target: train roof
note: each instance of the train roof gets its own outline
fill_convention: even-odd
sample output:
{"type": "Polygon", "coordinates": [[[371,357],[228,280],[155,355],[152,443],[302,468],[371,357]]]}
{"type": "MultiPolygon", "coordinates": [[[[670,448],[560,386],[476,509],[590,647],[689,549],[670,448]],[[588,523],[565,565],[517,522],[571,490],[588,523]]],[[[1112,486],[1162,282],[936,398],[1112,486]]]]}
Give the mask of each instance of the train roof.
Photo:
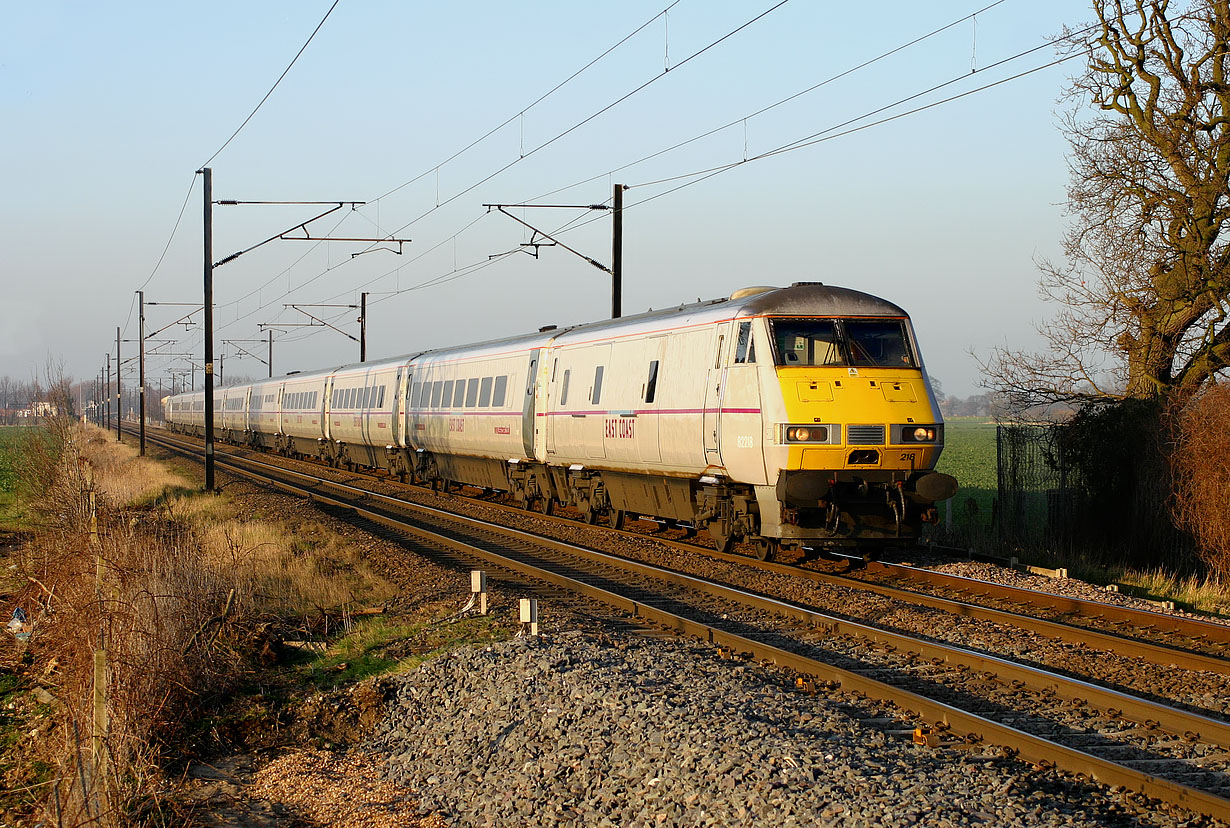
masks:
{"type": "MultiPolygon", "coordinates": [[[[555,341],[562,345],[617,330],[629,334],[746,316],[851,317],[885,317],[908,318],[908,314],[900,307],[882,298],[850,288],[826,285],[820,282],[797,282],[787,287],[760,286],[738,289],[728,297],[682,304],[613,319],[607,319],[564,327],[546,326],[535,332],[492,340],[413,352],[364,363],[355,363],[303,372],[302,379],[310,381],[327,374],[371,369],[426,358],[432,360],[463,354],[468,357],[544,347],[555,341]]],[[[296,380],[298,373],[252,382],[253,386],[296,380]]]]}

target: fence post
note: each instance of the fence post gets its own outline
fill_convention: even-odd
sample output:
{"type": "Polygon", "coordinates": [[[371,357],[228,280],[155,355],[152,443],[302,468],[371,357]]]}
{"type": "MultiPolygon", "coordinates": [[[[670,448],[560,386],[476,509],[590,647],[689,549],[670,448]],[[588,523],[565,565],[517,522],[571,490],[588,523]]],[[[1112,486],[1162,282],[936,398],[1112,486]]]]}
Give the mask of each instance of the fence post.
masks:
{"type": "Polygon", "coordinates": [[[92,772],[91,777],[93,795],[96,799],[94,810],[103,825],[111,825],[107,776],[107,746],[106,741],[108,729],[107,654],[105,646],[105,605],[103,593],[105,569],[97,521],[97,506],[92,469],[88,469],[87,488],[90,543],[96,558],[96,593],[99,615],[98,645],[93,654],[94,665],[93,688],[93,722],[91,744],[92,772]]]}

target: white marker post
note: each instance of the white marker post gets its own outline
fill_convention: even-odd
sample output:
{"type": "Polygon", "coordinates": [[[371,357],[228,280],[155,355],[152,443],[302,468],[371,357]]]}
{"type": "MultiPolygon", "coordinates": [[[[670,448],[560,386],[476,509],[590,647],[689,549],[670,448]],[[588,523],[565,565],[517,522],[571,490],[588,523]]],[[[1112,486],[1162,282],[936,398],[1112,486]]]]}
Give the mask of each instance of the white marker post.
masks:
{"type": "Polygon", "coordinates": [[[526,598],[520,599],[520,621],[523,626],[529,623],[530,629],[530,635],[535,637],[539,635],[538,624],[538,599],[526,598]]]}
{"type": "Polygon", "coordinates": [[[477,570],[471,571],[471,588],[472,594],[477,594],[479,601],[481,615],[485,616],[488,612],[487,575],[485,571],[477,570]]]}

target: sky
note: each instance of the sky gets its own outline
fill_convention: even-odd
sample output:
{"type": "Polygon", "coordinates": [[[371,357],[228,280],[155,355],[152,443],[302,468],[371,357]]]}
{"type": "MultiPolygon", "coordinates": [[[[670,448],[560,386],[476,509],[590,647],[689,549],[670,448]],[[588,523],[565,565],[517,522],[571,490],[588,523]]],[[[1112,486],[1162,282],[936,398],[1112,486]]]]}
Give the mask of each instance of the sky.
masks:
{"type": "MultiPolygon", "coordinates": [[[[533,232],[483,204],[609,205],[614,185],[624,184],[624,314],[723,296],[741,287],[819,280],[888,298],[911,313],[929,372],[951,396],[981,393],[979,362],[995,347],[1038,349],[1036,327],[1051,311],[1037,296],[1039,260],[1062,261],[1067,146],[1058,128],[1064,90],[1080,61],[1042,68],[1057,57],[1049,40],[1092,17],[1081,0],[894,0],[865,4],[793,0],[625,0],[619,3],[395,2],[332,0],[105,4],[42,0],[6,6],[0,37],[0,282],[0,374],[22,379],[42,374],[50,361],[78,381],[98,375],[121,327],[126,383],[136,378],[137,290],[145,291],[148,350],[147,377],[153,387],[202,360],[201,314],[173,325],[202,302],[202,165],[212,168],[214,200],[358,202],[309,225],[313,237],[408,238],[408,245],[276,240],[214,270],[215,336],[224,379],[267,375],[265,339],[272,325],[275,374],[358,361],[358,312],[348,306],[368,292],[368,360],[604,318],[610,309],[610,276],[559,247],[526,248],[533,232]],[[1031,70],[1026,76],[881,123],[874,123],[1031,70]],[[328,13],[328,17],[263,105],[257,106],[328,13]],[[818,137],[826,140],[760,159],[767,152],[818,137]],[[341,330],[317,325],[292,303],[341,330]],[[819,85],[767,112],[765,107],[819,85]]],[[[329,208],[306,205],[217,205],[214,209],[214,260],[251,247],[329,208]]],[[[510,210],[584,255],[610,264],[610,213],[545,207],[510,210]]]]}

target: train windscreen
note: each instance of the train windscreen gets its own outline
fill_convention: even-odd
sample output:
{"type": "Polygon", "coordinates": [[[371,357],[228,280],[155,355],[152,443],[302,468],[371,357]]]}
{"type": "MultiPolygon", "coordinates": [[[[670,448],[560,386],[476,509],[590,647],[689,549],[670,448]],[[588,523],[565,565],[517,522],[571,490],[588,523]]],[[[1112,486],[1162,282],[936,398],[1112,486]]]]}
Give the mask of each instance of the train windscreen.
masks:
{"type": "Polygon", "coordinates": [[[838,366],[863,367],[915,367],[917,363],[909,344],[903,320],[895,319],[774,319],[769,321],[777,365],[792,367],[838,366]]]}

